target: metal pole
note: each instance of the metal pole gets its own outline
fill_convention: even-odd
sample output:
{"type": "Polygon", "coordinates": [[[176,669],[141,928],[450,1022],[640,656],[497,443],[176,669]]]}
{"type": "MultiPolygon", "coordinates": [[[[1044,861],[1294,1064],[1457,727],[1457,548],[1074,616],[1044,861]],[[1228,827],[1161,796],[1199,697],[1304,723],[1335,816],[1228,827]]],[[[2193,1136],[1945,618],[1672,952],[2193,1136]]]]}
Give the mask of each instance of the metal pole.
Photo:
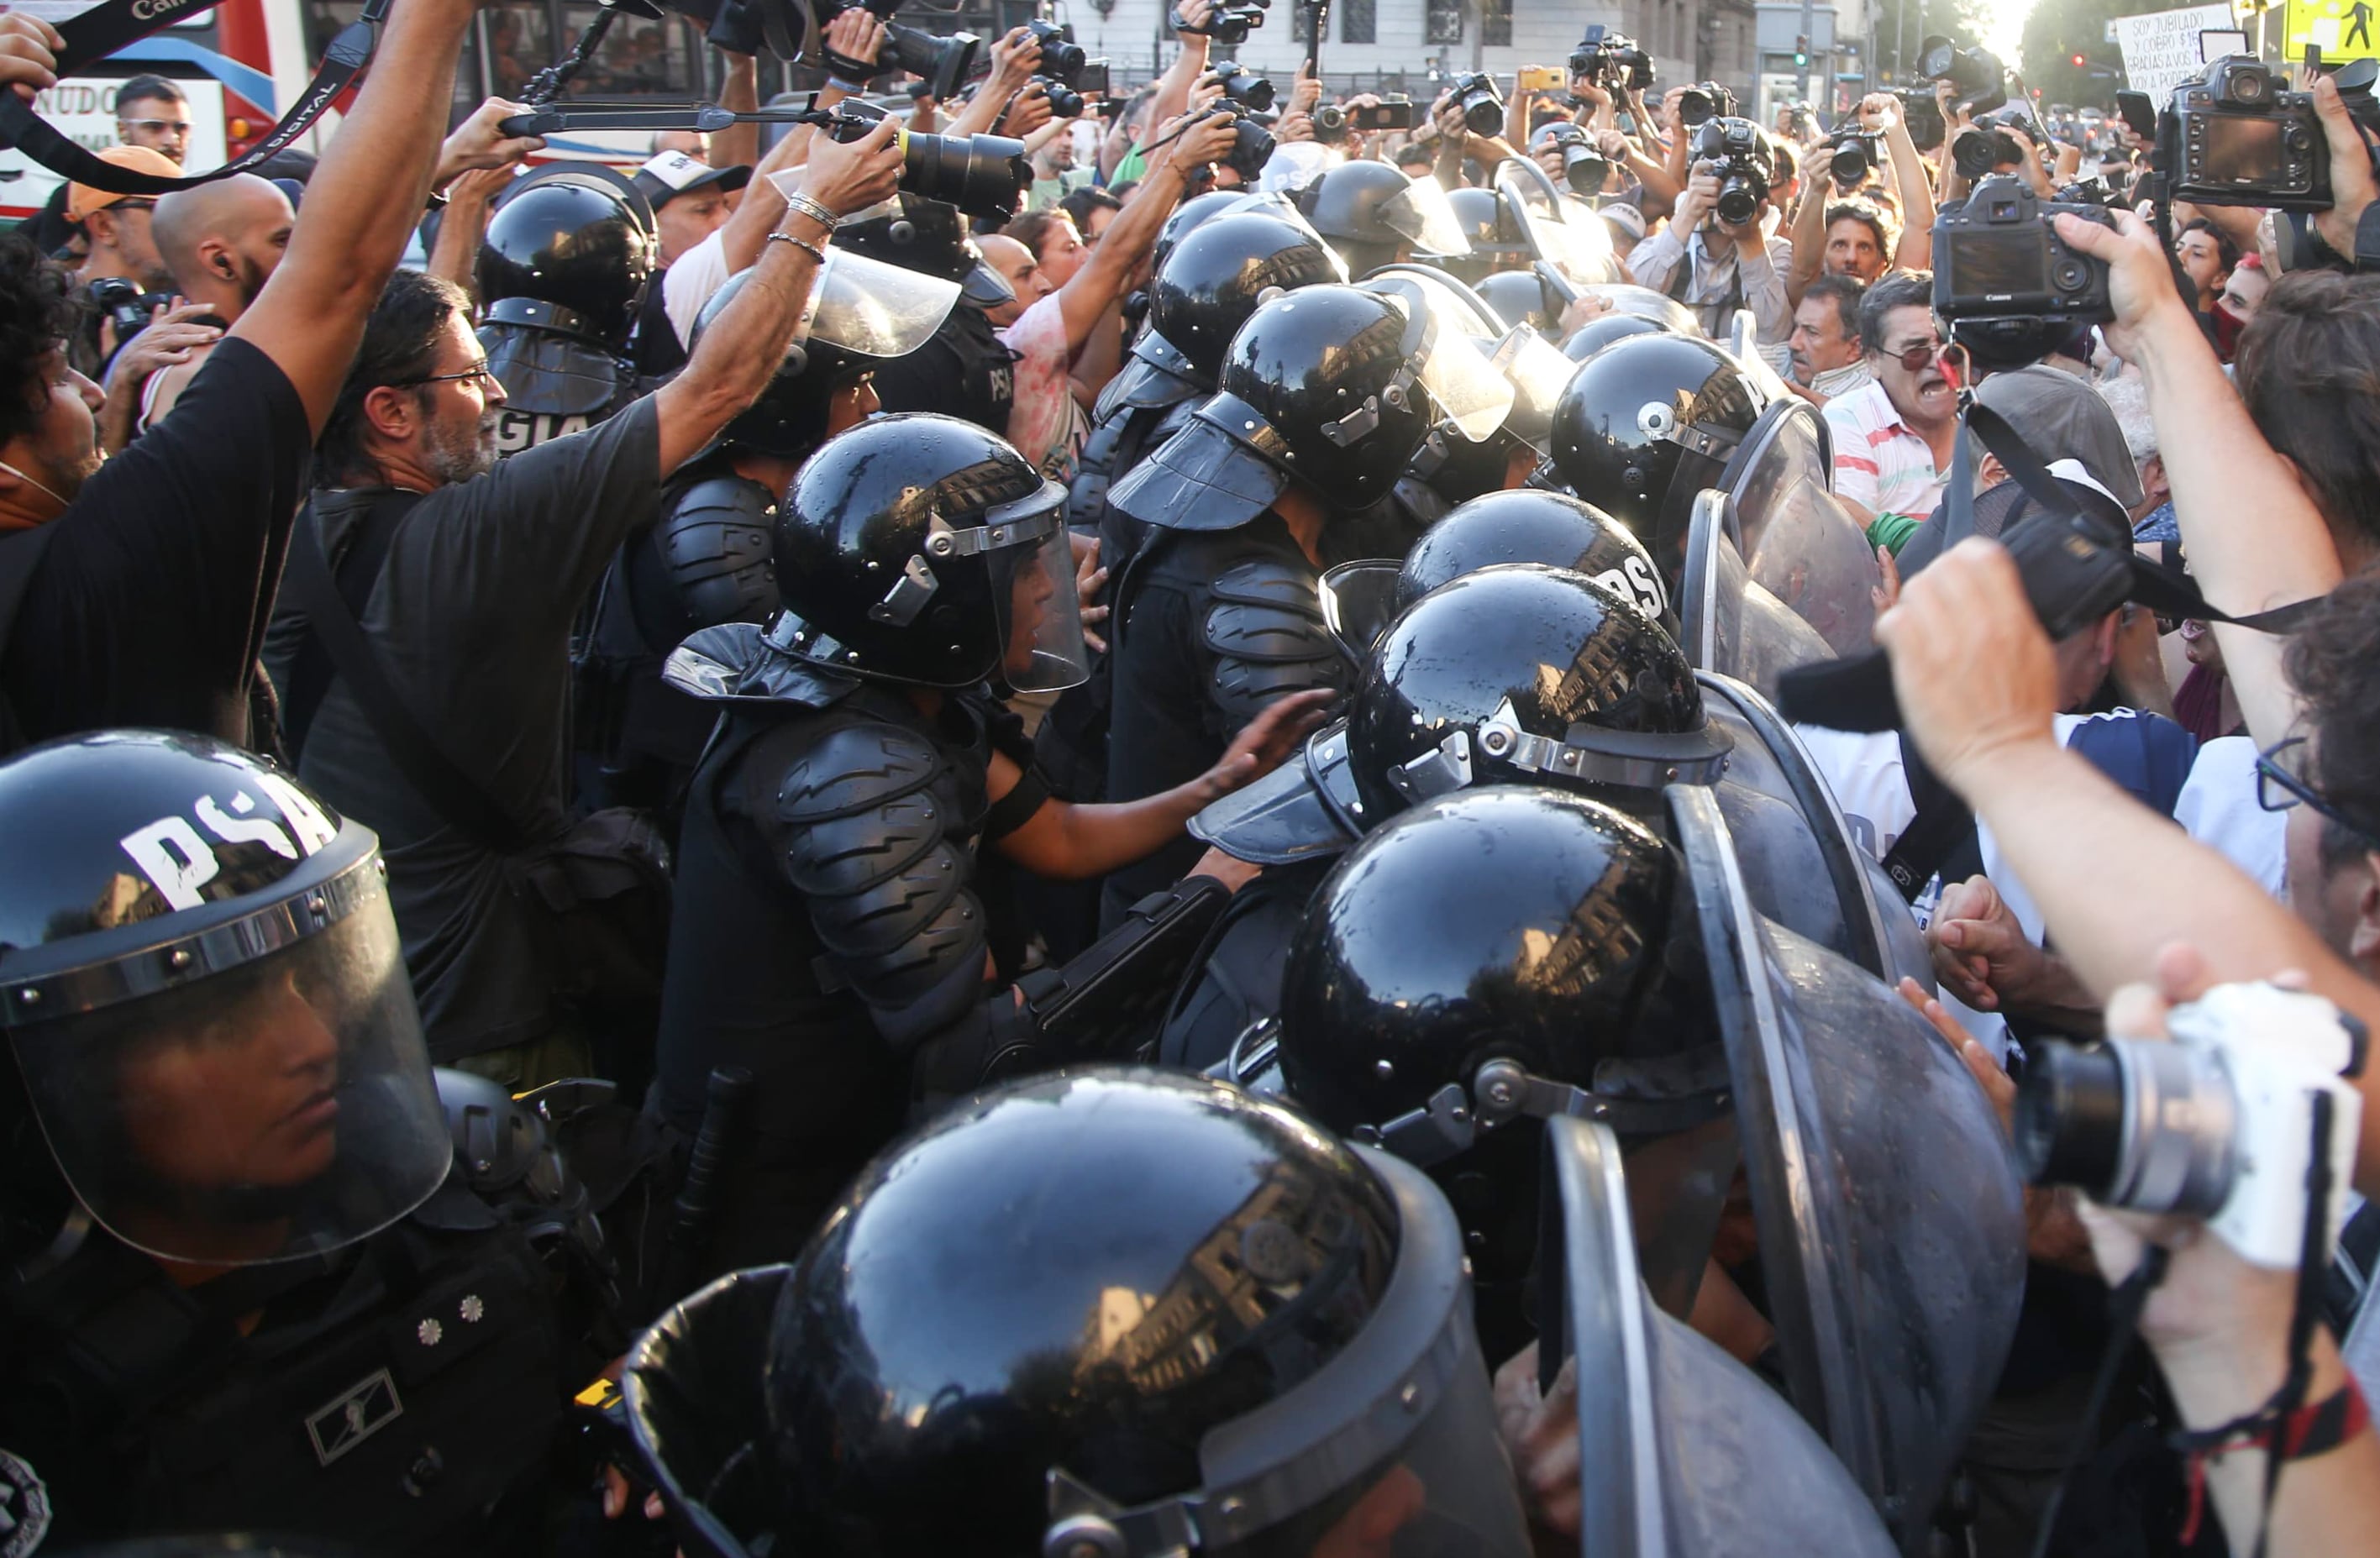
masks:
{"type": "Polygon", "coordinates": [[[1806,103],[1811,102],[1811,65],[1818,53],[1815,31],[1815,0],[1803,0],[1801,20],[1801,36],[1805,46],[1800,78],[1800,99],[1806,103]]]}
{"type": "Polygon", "coordinates": [[[1896,87],[1905,85],[1905,39],[1907,17],[1906,0],[1896,0],[1896,17],[1893,82],[1896,87]]]}

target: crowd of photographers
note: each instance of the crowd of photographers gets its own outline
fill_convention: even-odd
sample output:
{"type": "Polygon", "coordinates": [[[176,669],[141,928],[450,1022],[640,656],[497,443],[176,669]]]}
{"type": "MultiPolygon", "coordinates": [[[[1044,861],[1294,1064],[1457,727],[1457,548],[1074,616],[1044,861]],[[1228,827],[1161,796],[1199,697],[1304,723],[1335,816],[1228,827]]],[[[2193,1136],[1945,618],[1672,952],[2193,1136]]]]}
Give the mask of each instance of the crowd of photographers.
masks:
{"type": "MultiPolygon", "coordinates": [[[[1263,1122],[1263,1219],[1161,1265],[1060,1313],[1052,1271],[1148,1238],[1183,1196],[1159,1132],[1089,1168],[970,1095],[1071,1064],[1134,1057],[1243,1082],[1256,1035],[1325,1124],[1431,1169],[1463,1215],[1469,1265],[1498,1410],[1465,1423],[1548,1547],[1593,1532],[1610,1448],[1583,1420],[1609,1381],[1544,1371],[1481,1188],[1508,1168],[1469,1153],[1497,1034],[1466,1029],[1454,1086],[1341,1121],[1308,1086],[1318,1009],[1382,1099],[1431,1064],[1413,1025],[1481,1000],[1534,1033],[1664,1021],[1720,942],[1687,946],[1688,865],[1599,883],[1509,962],[1441,988],[1466,911],[1382,907],[1417,819],[1473,827],[1525,788],[1543,835],[1688,863],[1683,789],[1728,772],[1694,670],[1755,682],[1769,740],[1824,780],[1793,803],[1875,859],[1914,1009],[2029,1172],[2012,1334],[1924,1510],[1876,1499],[1897,1540],[1985,1552],[2346,1552],[2380,1520],[2380,1142],[2356,1131],[2380,989],[2380,293],[2370,67],[2299,85],[2232,60],[2145,113],[2041,115],[1990,57],[1928,42],[1927,86],[1762,127],[1718,84],[1657,84],[1649,55],[1597,27],[1558,66],[1453,79],[1427,103],[1234,64],[1262,6],[1180,0],[1168,68],[1135,87],[1050,24],[942,39],[861,6],[819,8],[823,89],[770,122],[662,133],[633,169],[552,159],[529,103],[446,115],[472,0],[397,0],[363,89],[322,154],[148,198],[75,182],[0,258],[0,1027],[7,1031],[0,1550],[251,1525],[410,1552],[767,1551],[751,1451],[802,1490],[803,1552],[947,1551],[978,1516],[1065,1555],[1186,1550],[1147,1507],[1200,1432],[1255,1412],[1410,1289],[1291,1302],[1385,1192],[1317,1181],[1320,1133],[1263,1122]],[[1117,1361],[1196,1305],[1302,1329],[1222,1390],[1184,1352],[1117,1361]],[[899,1437],[938,1411],[897,1374],[909,1347],[1014,1354],[962,1428],[899,1437]],[[1753,621],[1700,619],[1721,550],[1832,682],[1779,680],[1753,621]],[[1046,1153],[1053,1178],[1113,1171],[1062,1219],[1005,1179],[1046,1153]],[[1808,491],[1739,473],[1803,429],[1808,491]],[[901,1198],[956,1263],[901,1252],[901,1198]],[[1368,901],[1400,976],[1365,985],[1368,901]],[[983,1205],[934,1224],[907,1175],[983,1205]]],[[[1791,1324],[1719,1239],[1691,1322],[1737,1364],[1798,1389],[1791,1324]]],[[[1451,1516],[1368,1461],[1294,1551],[1365,1552],[1451,1516]]],[[[114,168],[173,177],[190,128],[176,88],[146,77],[123,90],[114,168]]],[[[1574,1077],[1555,1117],[1662,1103],[1656,1034],[1574,1077]]],[[[45,21],[0,15],[0,84],[30,100],[64,43],[45,21]]],[[[1148,1080],[1109,1083],[1186,1145],[1200,1130],[1148,1080]]],[[[1552,845],[1497,863],[1475,909],[1554,868],[1552,845]]],[[[725,55],[728,106],[752,110],[751,38],[725,55]]]]}

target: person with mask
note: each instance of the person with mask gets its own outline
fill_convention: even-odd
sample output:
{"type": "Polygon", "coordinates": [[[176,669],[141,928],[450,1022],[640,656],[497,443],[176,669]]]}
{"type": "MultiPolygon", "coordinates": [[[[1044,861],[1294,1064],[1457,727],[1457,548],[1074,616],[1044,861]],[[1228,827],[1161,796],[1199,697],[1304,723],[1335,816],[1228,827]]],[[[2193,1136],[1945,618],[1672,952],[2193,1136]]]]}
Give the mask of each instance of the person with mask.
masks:
{"type": "Polygon", "coordinates": [[[302,773],[346,808],[371,820],[388,842],[392,892],[434,1055],[519,1090],[590,1069],[582,1021],[604,1016],[574,1011],[528,908],[509,884],[523,856],[567,831],[564,731],[570,630],[580,606],[628,531],[653,517],[662,480],[709,445],[766,387],[796,326],[839,218],[886,199],[896,186],[901,160],[889,123],[855,143],[819,142],[806,170],[803,197],[706,352],[668,385],[588,432],[552,440],[497,465],[494,413],[503,404],[458,288],[414,272],[399,273],[380,303],[318,449],[316,495],[300,523],[268,655],[302,773]],[[380,684],[365,690],[313,622],[317,615],[351,618],[364,655],[345,657],[380,684]]]}
{"type": "Polygon", "coordinates": [[[1274,766],[1306,733],[1314,700],[1285,701],[1184,784],[1121,804],[1075,805],[1050,796],[1018,721],[992,694],[1048,691],[1081,679],[1084,653],[1062,489],[996,436],[957,418],[911,414],[878,417],[827,442],[804,466],[778,514],[772,556],[783,606],[765,625],[738,622],[696,634],[671,658],[664,679],[722,717],[693,781],[682,832],[658,1057],[657,1110],[688,1140],[700,1129],[713,1069],[737,1065],[752,1074],[736,1141],[721,1175],[708,1262],[714,1270],[792,1258],[840,1186],[893,1135],[913,1105],[933,1107],[1001,1077],[1061,1062],[1019,989],[1025,938],[1009,897],[1013,867],[1063,880],[1095,877],[1179,838],[1190,815],[1274,766]]]}

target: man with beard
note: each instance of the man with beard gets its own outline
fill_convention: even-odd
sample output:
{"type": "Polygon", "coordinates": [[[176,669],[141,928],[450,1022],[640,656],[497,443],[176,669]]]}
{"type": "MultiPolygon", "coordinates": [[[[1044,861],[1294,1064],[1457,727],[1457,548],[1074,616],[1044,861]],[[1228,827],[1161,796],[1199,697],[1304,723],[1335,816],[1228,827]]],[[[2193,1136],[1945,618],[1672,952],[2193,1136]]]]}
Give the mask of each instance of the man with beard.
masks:
{"type": "Polygon", "coordinates": [[[299,523],[267,655],[301,773],[342,812],[370,823],[384,843],[393,903],[434,1057],[519,1089],[589,1069],[582,1028],[548,987],[530,910],[512,891],[516,857],[556,841],[567,828],[565,733],[572,621],[626,535],[655,517],[662,478],[706,448],[770,381],[798,323],[836,220],[892,196],[902,168],[892,122],[847,145],[818,138],[796,195],[745,285],[672,382],[587,431],[548,441],[495,464],[495,414],[505,399],[471,330],[469,298],[446,281],[402,272],[388,285],[317,448],[316,493],[299,523]],[[353,618],[368,658],[334,653],[313,619],[323,610],[353,618]],[[404,708],[434,746],[426,754],[384,718],[392,703],[404,708]],[[358,664],[377,672],[361,694],[346,668],[358,664]]]}
{"type": "MultiPolygon", "coordinates": [[[[285,252],[296,218],[288,199],[273,182],[252,175],[237,175],[161,198],[151,223],[159,252],[172,274],[172,290],[206,309],[221,326],[228,329],[255,300],[285,252]]],[[[211,346],[194,347],[185,362],[160,369],[143,386],[136,428],[142,431],[164,417],[207,361],[211,346]]]]}

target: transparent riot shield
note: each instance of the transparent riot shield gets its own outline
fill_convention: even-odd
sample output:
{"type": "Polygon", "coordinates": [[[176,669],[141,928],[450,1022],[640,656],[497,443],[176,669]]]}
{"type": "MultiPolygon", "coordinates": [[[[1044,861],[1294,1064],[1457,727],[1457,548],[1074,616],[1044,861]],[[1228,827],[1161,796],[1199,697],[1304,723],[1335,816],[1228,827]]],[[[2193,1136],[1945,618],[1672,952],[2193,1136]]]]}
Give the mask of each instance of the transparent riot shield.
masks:
{"type": "Polygon", "coordinates": [[[1513,159],[1500,163],[1492,183],[1508,218],[1522,234],[1536,268],[1543,277],[1548,272],[1566,302],[1575,300],[1582,287],[1614,283],[1620,277],[1607,225],[1590,212],[1566,204],[1550,178],[1534,162],[1513,159]],[[1582,219],[1571,220],[1574,210],[1582,219]]]}
{"type": "Polygon", "coordinates": [[[1996,1116],[1961,1061],[1884,982],[1760,914],[1746,889],[1730,828],[1708,790],[1675,785],[1668,793],[1673,836],[1685,860],[1716,1015],[1729,1058],[1736,1123],[1756,1233],[1762,1307],[1774,1325],[1791,1401],[1864,1490],[1905,1552],[1918,1549],[1961,1453],[1997,1382],[2013,1335],[2023,1286],[2024,1229],[2020,1182],[1996,1116]]]}
{"type": "Polygon", "coordinates": [[[1814,629],[1839,658],[1870,649],[1875,609],[1871,592],[1882,577],[1864,529],[1828,489],[1832,455],[1826,424],[1814,407],[1791,396],[1769,406],[1727,464],[1718,486],[1731,498],[1730,534],[1750,579],[1814,629]]]}
{"type": "Polygon", "coordinates": [[[1781,1553],[1825,1553],[1833,1558],[1883,1558],[1894,1546],[1860,1489],[1787,1402],[1740,1363],[1653,1303],[1637,1269],[1636,1239],[1618,1139],[1607,1126],[1558,1117],[1547,1127],[1546,1236],[1537,1267],[1550,1300],[1542,1353],[1548,1374],[1565,1351],[1575,1359],[1581,1455],[1582,1552],[1585,1558],[1749,1558],[1781,1553]]]}
{"type": "Polygon", "coordinates": [[[1684,563],[1674,598],[1680,620],[1680,646],[1695,668],[1718,672],[1747,683],[1773,698],[1780,673],[1798,666],[1839,658],[1823,634],[1755,579],[1737,546],[1732,499],[1716,488],[1698,494],[1691,513],[1684,563]]]}
{"type": "Polygon", "coordinates": [[[1771,403],[1789,403],[1797,401],[1758,344],[1756,320],[1749,309],[1738,308],[1730,321],[1728,340],[1722,344],[1757,384],[1764,399],[1771,403]]]}

